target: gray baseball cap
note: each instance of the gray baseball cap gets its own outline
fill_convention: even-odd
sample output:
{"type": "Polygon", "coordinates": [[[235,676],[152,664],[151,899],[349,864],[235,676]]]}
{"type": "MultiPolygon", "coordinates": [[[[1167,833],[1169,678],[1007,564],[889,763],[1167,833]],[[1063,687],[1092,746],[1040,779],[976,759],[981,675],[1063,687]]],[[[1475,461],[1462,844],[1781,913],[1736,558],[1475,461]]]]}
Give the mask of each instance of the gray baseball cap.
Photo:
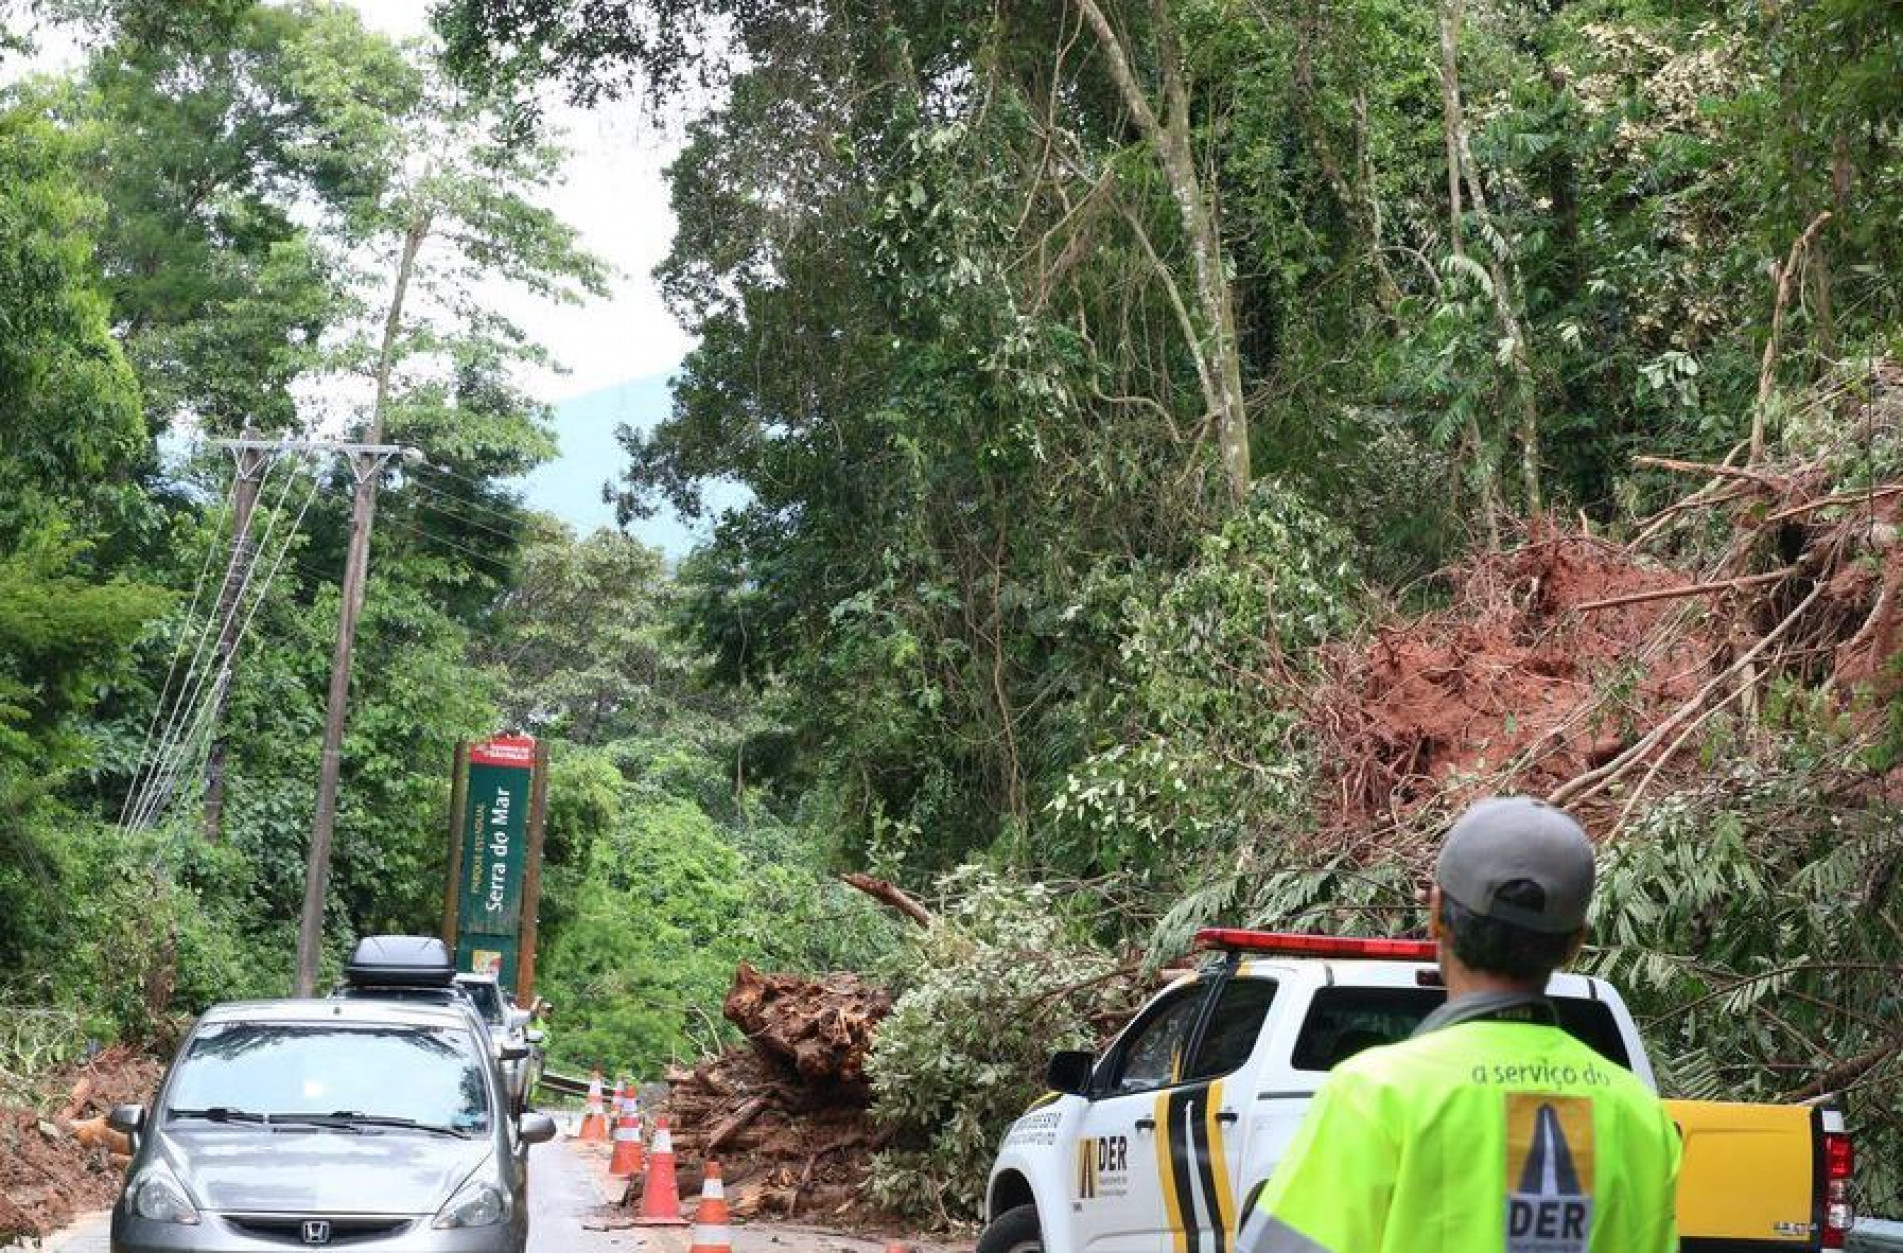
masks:
{"type": "Polygon", "coordinates": [[[1443,893],[1472,913],[1541,933],[1568,934],[1584,927],[1595,880],[1594,847],[1578,822],[1563,810],[1536,799],[1518,796],[1484,799],[1471,806],[1451,828],[1437,860],[1436,879],[1443,893]],[[1519,880],[1530,881],[1544,891],[1544,906],[1534,909],[1494,899],[1501,886],[1519,880]]]}

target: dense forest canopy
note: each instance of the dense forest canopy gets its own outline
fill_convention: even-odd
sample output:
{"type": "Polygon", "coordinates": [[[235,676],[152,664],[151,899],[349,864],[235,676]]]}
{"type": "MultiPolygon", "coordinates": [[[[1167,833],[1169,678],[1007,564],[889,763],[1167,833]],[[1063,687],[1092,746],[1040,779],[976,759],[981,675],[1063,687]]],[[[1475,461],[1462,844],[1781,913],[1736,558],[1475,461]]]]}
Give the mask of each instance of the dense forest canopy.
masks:
{"type": "MultiPolygon", "coordinates": [[[[1849,1087],[1860,1134],[1899,1144],[1897,605],[1903,469],[1903,13],[1884,1],[1270,0],[440,0],[429,48],[377,36],[344,4],[52,0],[15,8],[86,36],[71,72],[31,74],[24,32],[0,42],[0,896],[0,1001],[45,1006],[92,1034],[154,1038],[210,1000],[286,986],[346,537],[349,477],[334,460],[274,461],[259,497],[271,532],[229,674],[185,690],[178,675],[231,542],[232,460],[205,437],[361,432],[422,450],[384,475],[348,733],[329,936],[431,928],[440,899],[448,758],[456,740],[521,727],[553,745],[543,979],[561,1006],[557,1059],[653,1066],[704,1047],[732,965],[875,970],[902,995],[879,1080],[900,1127],[882,1195],[929,1212],[968,1200],[991,1126],[1031,1081],[1020,1063],[1062,1032],[1010,997],[1070,1007],[1061,981],[1019,987],[1013,936],[1035,936],[1053,981],[1169,956],[1208,918],[1397,932],[1418,925],[1418,874],[1449,810],[1477,789],[1524,787],[1576,801],[1607,849],[1592,963],[1629,990],[1674,1091],[1778,1099],[1849,1087]],[[580,536],[523,506],[514,480],[553,454],[546,407],[522,382],[550,349],[493,305],[494,283],[588,301],[609,277],[545,195],[563,160],[549,102],[629,98],[686,120],[669,182],[678,229],[655,279],[695,345],[674,380],[672,414],[604,468],[624,526],[664,506],[710,517],[712,537],[674,567],[618,530],[580,536]],[[849,869],[884,875],[942,907],[946,923],[921,939],[833,880],[849,869]],[[975,1082],[992,1086],[952,1143],[947,1104],[975,1082]],[[714,515],[711,482],[744,487],[744,504],[714,515]]],[[[1873,1197],[1903,1191],[1882,1165],[1864,1172],[1873,1197]]]]}

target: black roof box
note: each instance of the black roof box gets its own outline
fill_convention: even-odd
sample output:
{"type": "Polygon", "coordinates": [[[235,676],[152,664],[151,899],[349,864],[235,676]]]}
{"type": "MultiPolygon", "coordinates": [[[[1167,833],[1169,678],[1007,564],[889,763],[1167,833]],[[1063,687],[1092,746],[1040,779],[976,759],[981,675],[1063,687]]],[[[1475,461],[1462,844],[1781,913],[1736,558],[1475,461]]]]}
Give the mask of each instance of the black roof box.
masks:
{"type": "Polygon", "coordinates": [[[383,935],[365,937],[358,942],[344,968],[346,982],[355,987],[448,987],[454,978],[454,965],[446,945],[438,938],[426,936],[383,935]]]}

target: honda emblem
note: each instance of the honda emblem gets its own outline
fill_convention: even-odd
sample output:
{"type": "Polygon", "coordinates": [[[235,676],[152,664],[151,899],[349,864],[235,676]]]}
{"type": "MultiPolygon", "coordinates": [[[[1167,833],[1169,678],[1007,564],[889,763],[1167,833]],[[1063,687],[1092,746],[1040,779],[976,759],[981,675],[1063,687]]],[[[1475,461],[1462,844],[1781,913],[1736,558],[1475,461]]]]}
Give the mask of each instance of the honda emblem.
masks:
{"type": "Polygon", "coordinates": [[[303,1223],[302,1232],[303,1244],[312,1246],[327,1245],[331,1239],[331,1223],[326,1220],[308,1220],[303,1223]]]}

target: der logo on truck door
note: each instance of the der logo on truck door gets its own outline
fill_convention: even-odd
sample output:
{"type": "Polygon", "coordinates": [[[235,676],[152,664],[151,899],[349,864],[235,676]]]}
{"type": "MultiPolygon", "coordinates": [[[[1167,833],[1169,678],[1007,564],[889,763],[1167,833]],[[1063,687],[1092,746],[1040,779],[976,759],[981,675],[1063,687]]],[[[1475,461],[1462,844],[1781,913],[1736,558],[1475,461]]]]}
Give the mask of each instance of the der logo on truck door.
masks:
{"type": "Polygon", "coordinates": [[[1511,1092],[1506,1095],[1507,1140],[1506,1171],[1507,1208],[1506,1253],[1588,1253],[1593,1215],[1593,1110],[1590,1098],[1511,1092]]]}
{"type": "Polygon", "coordinates": [[[1085,1137],[1078,1143],[1078,1195],[1081,1200],[1126,1196],[1128,1191],[1128,1138],[1122,1136],[1085,1137]]]}

